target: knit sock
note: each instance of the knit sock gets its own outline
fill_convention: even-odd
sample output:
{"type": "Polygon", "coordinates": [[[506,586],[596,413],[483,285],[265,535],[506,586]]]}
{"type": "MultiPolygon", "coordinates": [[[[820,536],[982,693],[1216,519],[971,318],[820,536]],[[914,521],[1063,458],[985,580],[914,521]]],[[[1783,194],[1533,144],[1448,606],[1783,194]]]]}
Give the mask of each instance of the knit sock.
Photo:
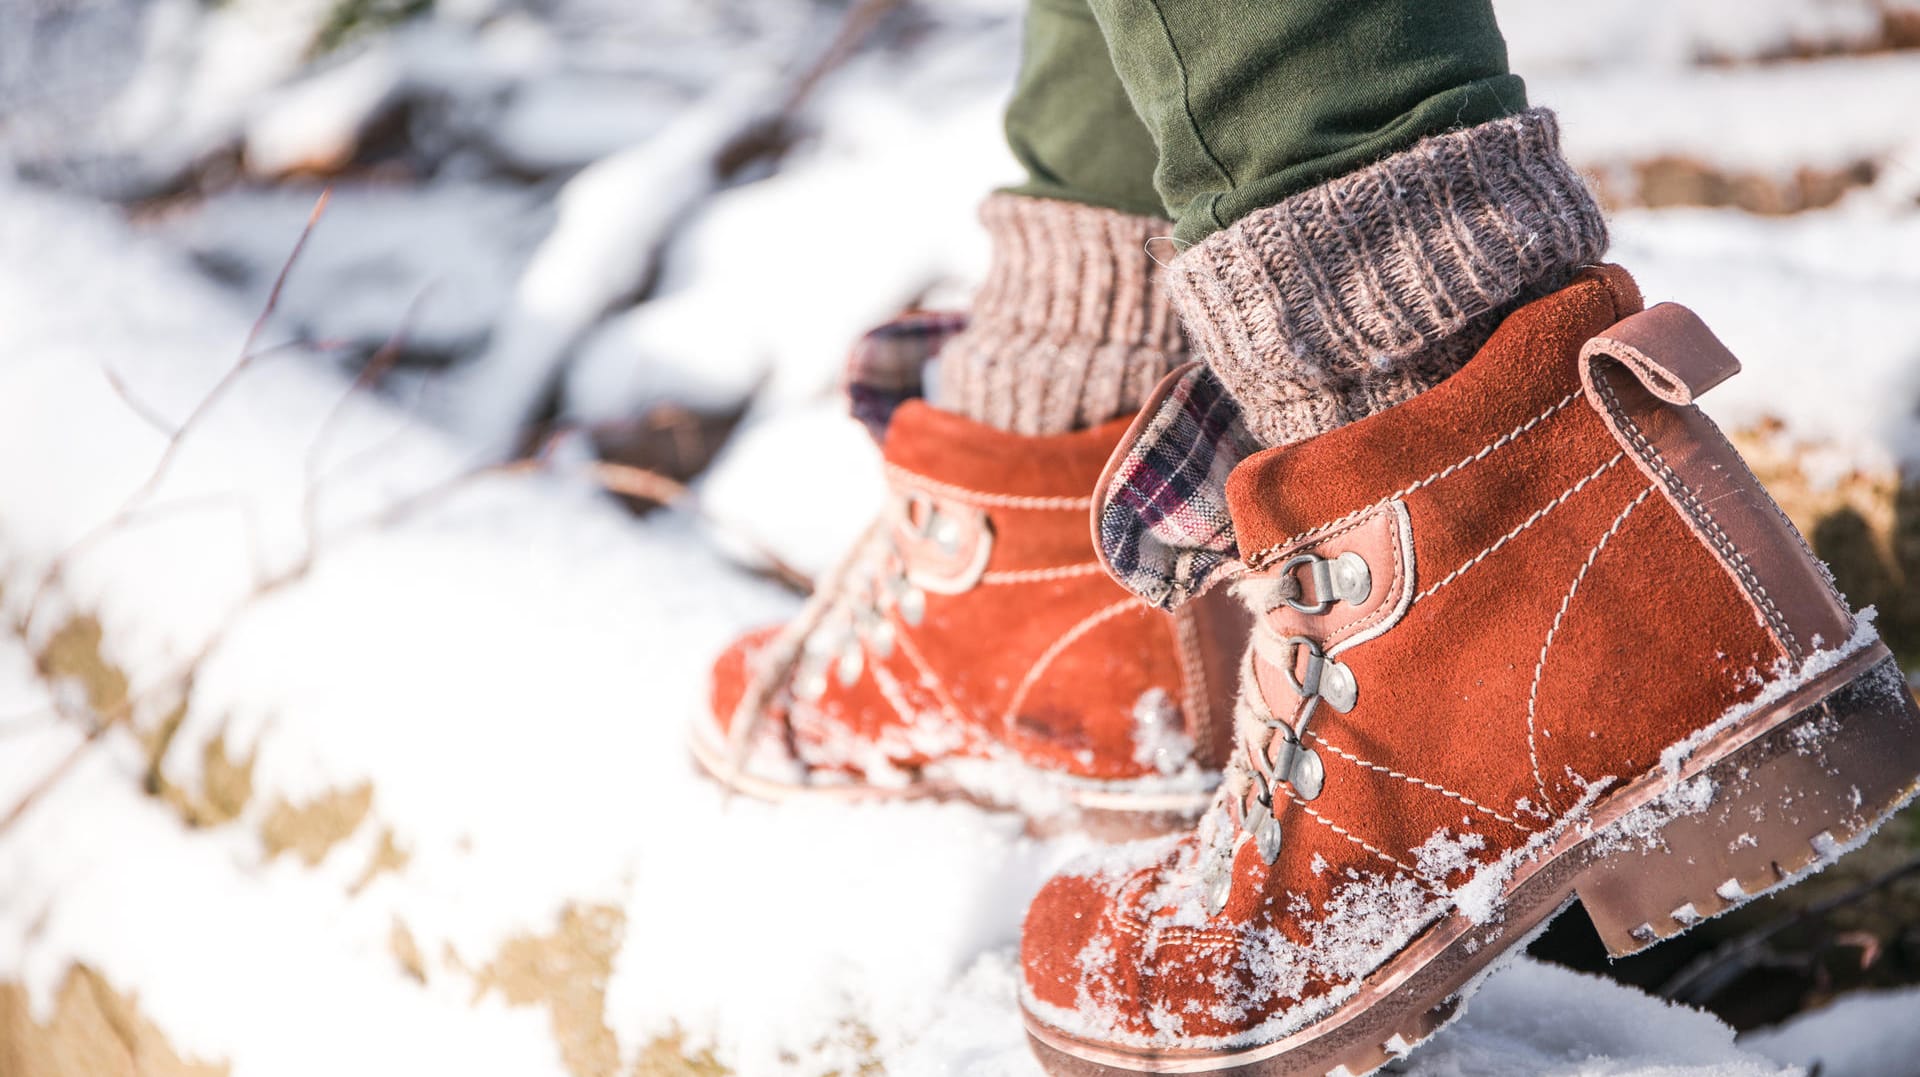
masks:
{"type": "Polygon", "coordinates": [[[1163,375],[1186,358],[1184,342],[1147,249],[1149,239],[1170,233],[1171,223],[1076,203],[1002,193],[988,198],[980,212],[992,244],[991,270],[976,297],[968,326],[941,349],[933,403],[983,423],[1023,435],[1057,434],[1091,426],[1137,410],[1163,375]]]}
{"type": "Polygon", "coordinates": [[[1560,154],[1557,124],[1550,110],[1538,109],[1430,138],[1410,149],[1244,217],[1177,256],[1167,268],[1166,287],[1194,348],[1241,406],[1250,432],[1272,447],[1299,441],[1391,407],[1442,381],[1471,358],[1512,308],[1563,285],[1579,267],[1599,260],[1608,240],[1600,210],[1584,183],[1560,154]]]}

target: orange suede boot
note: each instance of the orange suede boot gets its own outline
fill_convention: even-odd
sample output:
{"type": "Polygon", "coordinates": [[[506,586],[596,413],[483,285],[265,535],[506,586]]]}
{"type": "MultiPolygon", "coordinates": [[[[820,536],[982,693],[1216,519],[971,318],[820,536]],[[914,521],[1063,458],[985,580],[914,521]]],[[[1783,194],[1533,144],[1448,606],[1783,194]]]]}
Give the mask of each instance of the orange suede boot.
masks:
{"type": "Polygon", "coordinates": [[[842,798],[963,797],[1057,821],[1092,813],[1126,833],[1187,825],[1210,802],[1231,737],[1232,667],[1249,620],[1229,602],[1164,614],[1109,580],[1095,556],[1087,522],[1093,488],[1129,421],[1125,418],[1073,433],[1023,437],[916,400],[911,374],[875,379],[875,367],[912,372],[960,323],[941,316],[917,316],[876,333],[855,356],[854,409],[881,437],[891,493],[888,507],[851,556],[792,624],[739,640],[715,665],[712,717],[699,723],[692,742],[697,760],[734,790],[773,800],[804,794],[842,798]]]}
{"type": "MultiPolygon", "coordinates": [[[[1034,1048],[1052,1073],[1365,1074],[1413,1048],[1448,1020],[1487,972],[1578,896],[1612,953],[1628,954],[1826,866],[1913,796],[1920,767],[1920,714],[1887,649],[1835,592],[1828,575],[1693,398],[1737,371],[1738,363],[1689,310],[1668,303],[1646,310],[1623,270],[1596,268],[1509,316],[1456,375],[1409,401],[1316,437],[1248,456],[1226,484],[1233,545],[1208,561],[1206,587],[1238,595],[1258,619],[1241,667],[1234,752],[1218,799],[1192,835],[1118,850],[1052,879],[1030,907],[1023,942],[1023,1003],[1034,1048]]],[[[1172,374],[1118,458],[1148,459],[1137,439],[1174,429],[1158,413],[1195,407],[1201,369],[1172,374]]],[[[1130,475],[1096,495],[1109,505],[1139,481],[1130,475]]]]}

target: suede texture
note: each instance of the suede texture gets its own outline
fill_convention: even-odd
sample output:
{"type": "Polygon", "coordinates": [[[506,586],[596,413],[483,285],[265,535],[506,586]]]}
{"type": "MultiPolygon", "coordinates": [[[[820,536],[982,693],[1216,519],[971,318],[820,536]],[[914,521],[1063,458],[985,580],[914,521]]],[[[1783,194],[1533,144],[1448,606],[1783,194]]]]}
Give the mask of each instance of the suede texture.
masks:
{"type": "MultiPolygon", "coordinates": [[[[925,618],[916,626],[889,612],[897,644],[883,657],[868,651],[859,676],[850,684],[832,678],[823,697],[797,702],[789,691],[776,694],[773,705],[796,759],[807,767],[873,778],[878,770],[907,771],[947,758],[1010,758],[1051,772],[1093,780],[1129,780],[1160,774],[1167,761],[1142,750],[1140,714],[1144,706],[1200,742],[1224,742],[1225,732],[1196,729],[1206,718],[1183,707],[1189,692],[1172,618],[1136,599],[1098,570],[1086,523],[1090,490],[1131,418],[1075,433],[1040,437],[1017,436],[913,400],[896,411],[882,447],[896,495],[929,499],[947,513],[981,520],[992,544],[982,576],[958,593],[925,592],[925,618]]],[[[772,632],[748,634],[720,657],[714,668],[712,702],[724,732],[772,632]]],[[[910,566],[916,558],[910,544],[895,543],[910,566]]]]}
{"type": "MultiPolygon", "coordinates": [[[[1385,501],[1404,503],[1411,524],[1413,600],[1397,623],[1337,654],[1359,688],[1350,713],[1319,705],[1303,739],[1325,766],[1324,790],[1309,803],[1285,782],[1274,787],[1283,842],[1272,866],[1247,839],[1233,852],[1233,886],[1221,913],[1206,914],[1199,877],[1208,845],[1196,835],[1123,871],[1112,862],[1050,881],[1031,906],[1022,943],[1029,1009],[1073,1034],[1120,1043],[1200,1046],[1271,1041],[1309,1022],[1455,904],[1454,890],[1480,869],[1569,824],[1607,790],[1657,768],[1660,754],[1782,675],[1784,653],[1746,593],[1632,460],[1580,389],[1581,345],[1642,305],[1625,271],[1602,266],[1514,313],[1458,375],[1409,402],[1323,436],[1249,457],[1232,475],[1227,493],[1244,557],[1257,577],[1301,552],[1339,553],[1311,536],[1385,501]]],[[[1290,719],[1301,705],[1274,670],[1256,663],[1257,682],[1272,713],[1290,719]]],[[[1303,632],[1298,613],[1275,618],[1280,637],[1303,632]]],[[[1393,566],[1373,564],[1378,594],[1393,566]]]]}

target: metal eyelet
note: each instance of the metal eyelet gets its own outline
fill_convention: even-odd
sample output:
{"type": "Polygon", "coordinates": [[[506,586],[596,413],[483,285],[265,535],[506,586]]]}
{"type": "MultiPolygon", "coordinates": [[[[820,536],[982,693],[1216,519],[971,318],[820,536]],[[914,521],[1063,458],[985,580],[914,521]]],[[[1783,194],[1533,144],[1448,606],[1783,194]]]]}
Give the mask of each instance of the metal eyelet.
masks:
{"type": "Polygon", "coordinates": [[[835,662],[836,677],[842,687],[851,688],[859,681],[865,665],[864,648],[857,642],[850,642],[835,662]]]}
{"type": "Polygon", "coordinates": [[[960,523],[951,516],[941,513],[937,505],[929,509],[926,527],[924,533],[944,552],[950,555],[958,552],[961,539],[960,523]]]}
{"type": "Polygon", "coordinates": [[[826,663],[815,660],[807,663],[799,670],[794,678],[792,692],[797,700],[810,703],[817,702],[825,696],[829,685],[828,667],[826,663]]]}
{"type": "Polygon", "coordinates": [[[1258,821],[1253,832],[1253,838],[1257,849],[1266,864],[1270,865],[1274,864],[1281,850],[1283,838],[1283,829],[1277,818],[1270,812],[1265,812],[1258,821]]]}
{"type": "Polygon", "coordinates": [[[894,651],[896,639],[896,631],[892,621],[884,617],[876,617],[863,635],[867,646],[875,658],[884,660],[891,657],[894,651]]]}
{"type": "MultiPolygon", "coordinates": [[[[1273,805],[1272,790],[1267,776],[1257,767],[1250,770],[1256,787],[1251,791],[1253,803],[1266,810],[1270,813],[1273,805]]],[[[1248,808],[1250,814],[1253,810],[1253,805],[1249,803],[1248,808]]]]}
{"type": "Polygon", "coordinates": [[[1359,606],[1371,593],[1371,571],[1365,560],[1357,553],[1350,551],[1330,560],[1311,553],[1296,556],[1284,564],[1279,575],[1292,576],[1301,566],[1308,569],[1308,577],[1318,601],[1309,604],[1294,596],[1283,599],[1285,604],[1298,612],[1312,615],[1325,614],[1337,601],[1359,606]]]}
{"type": "Polygon", "coordinates": [[[1281,729],[1271,740],[1265,753],[1274,780],[1287,782],[1301,799],[1309,801],[1318,797],[1324,785],[1325,771],[1318,753],[1303,744],[1291,730],[1281,729]]]}
{"type": "Polygon", "coordinates": [[[1227,855],[1215,859],[1208,867],[1203,877],[1207,906],[1210,915],[1218,915],[1225,907],[1231,895],[1233,880],[1233,856],[1227,855]]]}
{"type": "Polygon", "coordinates": [[[908,492],[901,495],[898,503],[902,520],[908,530],[920,537],[929,537],[931,520],[935,512],[935,504],[931,496],[918,492],[908,492]]]}
{"type": "Polygon", "coordinates": [[[1325,770],[1321,759],[1315,750],[1301,747],[1292,759],[1286,779],[1303,801],[1312,801],[1319,796],[1324,786],[1325,770]]]}
{"type": "Polygon", "coordinates": [[[1318,642],[1308,637],[1295,635],[1284,638],[1285,661],[1278,664],[1279,671],[1292,689],[1304,699],[1322,698],[1339,713],[1348,713],[1357,704],[1357,683],[1348,667],[1328,657],[1318,642]],[[1294,656],[1297,647],[1306,647],[1308,654],[1307,670],[1304,678],[1296,676],[1294,656]]]}
{"type": "Polygon", "coordinates": [[[991,519],[985,511],[957,502],[940,502],[922,492],[901,493],[897,511],[903,535],[907,538],[903,570],[906,579],[920,591],[948,595],[960,594],[972,589],[980,579],[992,554],[995,538],[991,519]]]}
{"type": "Polygon", "coordinates": [[[904,623],[912,627],[918,627],[924,619],[926,608],[926,595],[895,568],[882,578],[879,590],[881,604],[895,612],[904,623]]]}

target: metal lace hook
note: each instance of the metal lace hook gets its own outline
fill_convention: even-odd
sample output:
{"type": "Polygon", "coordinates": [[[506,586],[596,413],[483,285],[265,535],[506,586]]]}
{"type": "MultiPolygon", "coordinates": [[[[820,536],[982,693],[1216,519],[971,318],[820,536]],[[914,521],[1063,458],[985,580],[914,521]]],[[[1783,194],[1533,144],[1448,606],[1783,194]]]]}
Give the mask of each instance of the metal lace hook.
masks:
{"type": "Polygon", "coordinates": [[[1350,551],[1331,559],[1310,553],[1295,556],[1283,565],[1280,576],[1298,579],[1294,575],[1300,568],[1306,567],[1317,601],[1310,603],[1303,601],[1301,597],[1283,597],[1285,604],[1299,612],[1312,615],[1324,614],[1340,601],[1357,606],[1366,600],[1372,589],[1371,572],[1365,560],[1357,553],[1350,551]]]}

